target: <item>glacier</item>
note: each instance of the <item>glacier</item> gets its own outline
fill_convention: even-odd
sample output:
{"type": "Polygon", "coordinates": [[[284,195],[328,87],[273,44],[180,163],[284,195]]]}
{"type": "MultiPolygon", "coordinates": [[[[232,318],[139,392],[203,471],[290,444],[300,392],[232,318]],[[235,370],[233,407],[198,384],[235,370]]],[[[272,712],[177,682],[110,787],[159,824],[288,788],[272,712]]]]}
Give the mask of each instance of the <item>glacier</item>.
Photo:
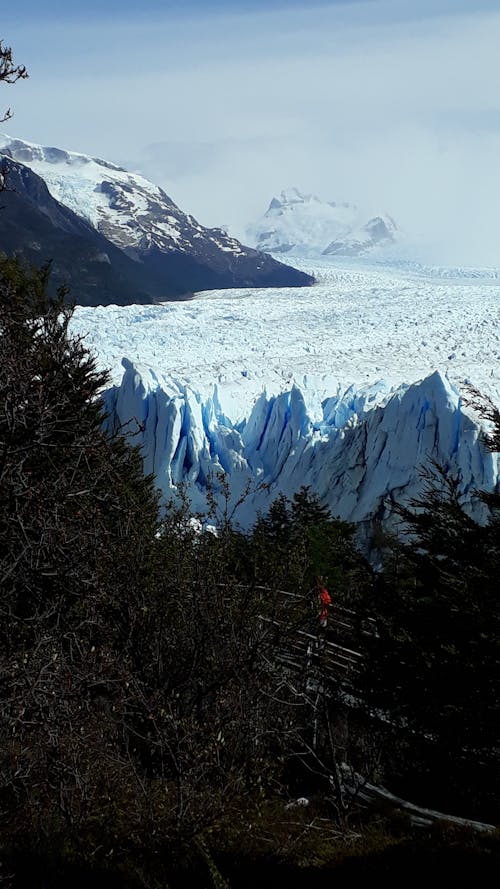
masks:
{"type": "Polygon", "coordinates": [[[499,279],[496,270],[393,267],[326,260],[301,262],[319,281],[299,294],[291,288],[212,291],[197,294],[192,301],[150,306],[77,307],[71,327],[97,353],[99,365],[111,369],[111,385],[105,395],[111,423],[136,433],[131,439],[142,446],[146,470],[155,474],[165,500],[177,495],[181,483],[186,486],[195,510],[205,512],[207,485],[218,485],[217,473],[226,473],[232,492],[230,510],[250,484],[250,492],[234,519],[247,528],[278,494],[292,495],[306,484],[336,516],[357,523],[366,537],[374,519],[392,525],[391,503],[410,499],[421,491],[420,469],[432,458],[459,476],[465,502],[479,519],[485,514],[473,491],[498,486],[498,457],[485,451],[480,439],[481,420],[465,403],[470,382],[500,405],[500,360],[499,279]]]}
{"type": "Polygon", "coordinates": [[[382,382],[363,391],[351,386],[322,401],[322,417],[308,408],[307,395],[296,385],[275,395],[262,392],[245,419],[235,424],[222,410],[215,385],[212,394],[204,397],[199,392],[151,369],[125,359],[122,383],[106,391],[106,403],[112,425],[129,430],[142,450],[146,472],[154,473],[165,502],[175,498],[181,483],[192,504],[193,510],[202,514],[208,511],[207,486],[223,498],[220,475],[230,484],[229,512],[240,526],[247,529],[280,493],[290,496],[306,484],[329,509],[332,515],[357,524],[366,537],[374,520],[390,528],[396,520],[391,505],[407,501],[423,491],[419,470],[434,460],[459,478],[464,499],[478,519],[484,518],[484,508],[474,495],[475,489],[492,489],[498,484],[498,457],[486,451],[480,439],[480,423],[464,410],[461,395],[439,371],[414,384],[391,390],[382,382]]]}

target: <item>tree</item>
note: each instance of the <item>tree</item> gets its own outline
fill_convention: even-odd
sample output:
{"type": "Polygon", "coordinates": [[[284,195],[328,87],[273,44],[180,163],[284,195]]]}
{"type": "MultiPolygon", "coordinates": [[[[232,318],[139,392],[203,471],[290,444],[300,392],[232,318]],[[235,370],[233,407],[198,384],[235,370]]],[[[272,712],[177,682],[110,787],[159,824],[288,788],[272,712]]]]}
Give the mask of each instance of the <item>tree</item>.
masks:
{"type": "MultiPolygon", "coordinates": [[[[13,54],[11,47],[6,45],[3,40],[0,40],[0,82],[12,84],[21,79],[25,79],[29,76],[24,65],[14,65],[13,54]]],[[[0,123],[10,119],[12,115],[11,109],[9,107],[0,119],[0,123]]]]}
{"type": "Polygon", "coordinates": [[[329,511],[308,488],[304,487],[290,498],[280,495],[273,503],[268,513],[257,521],[251,535],[253,565],[249,569],[257,582],[296,593],[309,594],[315,587],[315,576],[322,575],[327,586],[334,591],[336,600],[353,601],[359,587],[370,583],[371,573],[367,562],[361,555],[355,543],[355,529],[353,525],[332,517],[329,511]]]}
{"type": "Polygon", "coordinates": [[[157,524],[157,499],[151,479],[143,477],[141,456],[120,437],[105,432],[101,392],[107,380],[80,339],[69,334],[72,309],[64,304],[64,292],[53,300],[46,297],[48,270],[26,270],[15,260],[0,261],[0,592],[0,808],[4,840],[17,843],[23,835],[35,843],[59,836],[61,830],[75,831],[90,818],[105,819],[113,800],[118,798],[130,758],[120,739],[120,721],[128,705],[130,681],[125,645],[131,630],[131,600],[141,607],[157,524]]]}
{"type": "Polygon", "coordinates": [[[284,673],[280,658],[290,626],[300,615],[287,615],[286,627],[273,623],[274,606],[267,601],[265,593],[246,581],[231,562],[231,553],[236,552],[235,532],[226,526],[215,533],[196,531],[186,514],[170,514],[157,545],[157,573],[148,607],[137,624],[131,647],[149,711],[145,729],[135,728],[134,744],[148,759],[151,751],[155,775],[162,776],[169,803],[162,816],[162,834],[183,843],[224,821],[229,822],[232,812],[243,809],[248,800],[262,797],[281,788],[283,777],[283,761],[304,718],[304,704],[284,673]]]}
{"type": "Polygon", "coordinates": [[[0,261],[0,811],[4,847],[109,863],[112,856],[155,861],[161,849],[180,850],[245,808],[249,798],[256,802],[281,791],[287,757],[296,754],[303,730],[309,731],[311,709],[303,688],[282,663],[287,644],[310,617],[302,597],[285,604],[261,589],[250,576],[252,541],[225,522],[216,534],[199,532],[186,510],[169,510],[160,525],[153,479],[143,477],[140,454],[120,436],[107,433],[100,392],[107,383],[81,339],[70,336],[71,311],[60,292],[55,300],[47,297],[48,270],[25,270],[16,259],[0,261]]]}
{"type": "MultiPolygon", "coordinates": [[[[28,79],[28,74],[24,65],[14,65],[12,49],[8,46],[0,38],[0,82],[11,84],[16,82],[21,79],[28,79]]],[[[6,170],[0,168],[0,192],[5,190],[6,170]]],[[[12,117],[12,110],[8,108],[0,118],[0,123],[3,123],[12,117]]]]}
{"type": "MultiPolygon", "coordinates": [[[[500,540],[498,514],[500,499],[498,493],[483,495],[492,510],[489,521],[483,526],[469,516],[463,507],[459,484],[438,467],[429,468],[424,495],[398,510],[408,530],[408,539],[396,541],[365,607],[376,617],[378,636],[369,638],[363,691],[372,711],[385,714],[386,725],[392,725],[392,752],[399,751],[388,767],[396,775],[405,775],[406,789],[420,796],[425,805],[460,808],[468,817],[497,818],[500,696],[500,608],[498,596],[498,579],[500,568],[500,540]]],[[[494,448],[498,443],[499,423],[492,441],[494,448]]]]}

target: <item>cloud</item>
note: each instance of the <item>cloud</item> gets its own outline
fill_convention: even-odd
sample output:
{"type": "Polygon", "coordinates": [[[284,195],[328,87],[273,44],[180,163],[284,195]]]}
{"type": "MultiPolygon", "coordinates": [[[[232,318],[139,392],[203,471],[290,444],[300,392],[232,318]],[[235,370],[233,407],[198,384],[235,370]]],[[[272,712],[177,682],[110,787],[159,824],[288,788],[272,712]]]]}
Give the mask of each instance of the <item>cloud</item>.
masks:
{"type": "Polygon", "coordinates": [[[227,224],[240,233],[246,223],[262,213],[274,193],[291,184],[327,199],[352,200],[371,209],[391,212],[409,232],[424,231],[445,261],[498,262],[497,216],[500,197],[500,58],[500,15],[491,1],[369,0],[365,2],[234,14],[219,7],[205,15],[73,24],[65,23],[22,30],[16,56],[30,65],[31,79],[8,97],[17,114],[9,129],[14,134],[130,163],[162,185],[176,201],[208,224],[227,224]]]}

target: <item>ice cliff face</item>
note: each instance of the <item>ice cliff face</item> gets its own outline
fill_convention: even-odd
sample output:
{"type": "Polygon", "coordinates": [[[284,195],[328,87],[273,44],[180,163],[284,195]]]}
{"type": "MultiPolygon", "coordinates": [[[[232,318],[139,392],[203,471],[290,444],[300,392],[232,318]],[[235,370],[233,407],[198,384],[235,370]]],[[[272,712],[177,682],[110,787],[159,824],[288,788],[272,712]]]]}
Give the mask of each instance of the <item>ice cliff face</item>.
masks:
{"type": "Polygon", "coordinates": [[[459,476],[464,497],[479,518],[483,507],[470,499],[474,489],[492,489],[498,482],[498,458],[486,452],[480,442],[478,423],[464,412],[459,394],[438,371],[420,382],[389,392],[383,383],[364,391],[351,388],[322,401],[320,417],[308,407],[311,398],[296,386],[273,397],[262,392],[244,421],[234,425],[222,412],[215,387],[211,396],[203,399],[198,393],[147,367],[123,360],[125,371],[121,384],[105,394],[112,422],[131,425],[141,430],[136,439],[142,446],[146,472],[154,472],[165,499],[174,495],[180,482],[185,483],[195,510],[205,511],[207,480],[222,471],[228,476],[234,504],[250,479],[253,489],[234,517],[245,527],[253,522],[259,510],[265,511],[279,492],[289,496],[307,484],[336,517],[361,524],[367,533],[374,518],[391,525],[391,503],[406,501],[423,490],[419,470],[432,458],[459,476]]]}

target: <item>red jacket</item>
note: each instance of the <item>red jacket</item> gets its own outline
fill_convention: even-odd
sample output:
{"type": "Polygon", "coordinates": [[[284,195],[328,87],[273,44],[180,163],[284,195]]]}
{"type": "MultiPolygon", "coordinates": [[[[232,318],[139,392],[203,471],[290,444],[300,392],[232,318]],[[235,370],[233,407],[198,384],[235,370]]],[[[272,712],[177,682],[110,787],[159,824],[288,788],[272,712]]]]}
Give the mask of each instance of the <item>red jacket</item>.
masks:
{"type": "Polygon", "coordinates": [[[320,616],[320,620],[325,620],[328,614],[328,608],[332,601],[331,597],[328,591],[325,587],[321,586],[319,589],[319,598],[321,607],[320,616]]]}
{"type": "Polygon", "coordinates": [[[330,595],[328,591],[325,587],[321,586],[319,590],[319,596],[320,602],[323,606],[327,606],[331,604],[332,600],[330,595]]]}

